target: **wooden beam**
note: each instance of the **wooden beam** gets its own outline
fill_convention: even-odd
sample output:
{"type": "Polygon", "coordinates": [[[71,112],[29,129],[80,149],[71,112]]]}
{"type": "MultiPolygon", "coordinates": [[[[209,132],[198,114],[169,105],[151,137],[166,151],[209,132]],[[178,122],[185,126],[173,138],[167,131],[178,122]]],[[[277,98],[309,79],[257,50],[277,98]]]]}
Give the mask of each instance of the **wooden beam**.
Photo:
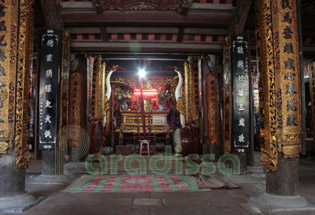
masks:
{"type": "Polygon", "coordinates": [[[58,5],[56,5],[56,1],[54,0],[40,0],[41,5],[43,14],[44,14],[45,23],[45,27],[55,29],[62,29],[63,27],[63,23],[61,17],[60,10],[60,6],[58,5]]]}
{"type": "Polygon", "coordinates": [[[106,27],[101,27],[100,30],[101,28],[101,32],[102,40],[106,42],[109,41],[108,33],[107,32],[106,27]]]}
{"type": "Polygon", "coordinates": [[[229,12],[220,12],[204,13],[188,12],[186,16],[182,16],[178,13],[174,11],[110,11],[106,11],[101,14],[67,14],[61,15],[65,25],[69,27],[72,26],[99,26],[103,25],[110,26],[118,26],[116,25],[124,26],[128,25],[139,26],[163,26],[167,27],[180,26],[202,26],[206,27],[213,26],[226,26],[231,24],[232,18],[232,14],[229,12]]]}
{"type": "Polygon", "coordinates": [[[146,52],[150,53],[154,52],[163,53],[221,53],[223,49],[223,43],[219,42],[205,43],[154,43],[124,42],[71,42],[71,51],[98,52],[102,51],[111,52],[120,52],[139,53],[146,52]]]}
{"type": "Polygon", "coordinates": [[[72,28],[73,27],[69,28],[65,28],[65,30],[71,34],[99,34],[101,33],[101,31],[99,27],[78,27],[72,28]]]}
{"type": "MultiPolygon", "coordinates": [[[[122,33],[149,33],[156,34],[154,33],[177,34],[178,32],[178,28],[174,27],[122,27],[118,26],[120,27],[106,27],[107,32],[108,34],[115,33],[115,34],[122,33]]],[[[228,30],[225,28],[184,28],[184,34],[198,34],[217,35],[228,35],[228,30]]],[[[100,27],[68,27],[64,29],[72,34],[95,34],[93,33],[100,34],[101,32],[100,27]]]]}
{"type": "Polygon", "coordinates": [[[304,44],[303,47],[303,55],[313,55],[311,56],[315,55],[315,44],[304,44]]]}
{"type": "Polygon", "coordinates": [[[228,31],[227,28],[185,28],[184,33],[185,34],[200,34],[217,35],[228,35],[228,31]]]}
{"type": "Polygon", "coordinates": [[[66,2],[64,1],[60,3],[61,7],[64,9],[93,9],[96,7],[94,7],[92,2],[90,1],[82,1],[70,2],[66,2]]]}
{"type": "Polygon", "coordinates": [[[181,27],[179,28],[178,29],[177,38],[177,42],[180,43],[183,41],[184,33],[184,29],[185,28],[181,27]]]}
{"type": "MultiPolygon", "coordinates": [[[[221,4],[203,3],[192,3],[192,4],[189,8],[190,11],[195,10],[204,10],[202,11],[209,10],[213,10],[217,11],[220,10],[227,11],[231,11],[235,9],[232,4],[221,4]]],[[[65,1],[60,3],[63,9],[68,10],[74,10],[72,9],[81,10],[95,10],[95,7],[94,7],[92,2],[88,1],[83,1],[69,2],[65,2],[65,1]]]]}
{"type": "Polygon", "coordinates": [[[238,0],[234,16],[234,18],[230,27],[230,33],[234,35],[239,35],[243,33],[245,25],[249,12],[250,8],[252,4],[253,0],[238,0]]]}
{"type": "Polygon", "coordinates": [[[152,34],[157,33],[177,33],[177,28],[173,27],[108,27],[107,30],[108,33],[154,33],[152,34]]]}
{"type": "Polygon", "coordinates": [[[226,11],[228,10],[231,11],[235,10],[235,6],[234,8],[232,4],[220,4],[204,3],[192,3],[191,7],[189,7],[189,10],[213,10],[217,11],[221,10],[226,11]]]}
{"type": "MultiPolygon", "coordinates": [[[[102,26],[101,28],[100,26],[101,36],[103,41],[108,42],[109,38],[106,27],[102,26]]],[[[100,6],[96,6],[97,15],[98,14],[102,14],[103,12],[103,8],[100,6]]]]}
{"type": "MultiPolygon", "coordinates": [[[[174,27],[106,27],[107,33],[111,34],[112,33],[118,34],[119,33],[153,33],[151,34],[158,33],[162,33],[177,34],[178,32],[178,28],[174,27]]],[[[184,28],[184,34],[198,34],[217,35],[228,35],[228,30],[225,28],[184,28]]],[[[98,27],[69,27],[65,28],[65,30],[72,34],[94,34],[92,33],[100,34],[101,32],[100,28],[98,27]]]]}

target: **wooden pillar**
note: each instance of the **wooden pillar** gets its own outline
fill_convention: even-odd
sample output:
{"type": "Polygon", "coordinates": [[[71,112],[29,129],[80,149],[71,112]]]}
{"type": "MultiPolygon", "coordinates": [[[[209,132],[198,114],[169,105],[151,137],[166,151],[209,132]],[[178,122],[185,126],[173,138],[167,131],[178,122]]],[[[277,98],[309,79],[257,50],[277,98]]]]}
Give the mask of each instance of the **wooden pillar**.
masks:
{"type": "Polygon", "coordinates": [[[259,65],[261,78],[259,86],[260,94],[260,110],[259,110],[261,121],[261,165],[267,171],[266,182],[266,193],[283,196],[290,196],[297,195],[298,175],[298,159],[301,148],[302,121],[301,120],[301,98],[300,81],[299,46],[297,17],[296,0],[257,0],[256,5],[259,15],[260,57],[260,61],[259,65]]]}
{"type": "Polygon", "coordinates": [[[30,73],[33,27],[33,18],[32,1],[21,0],[19,1],[1,1],[0,5],[3,9],[0,21],[2,24],[0,27],[0,36],[1,40],[0,45],[0,108],[0,169],[1,173],[0,194],[0,208],[1,212],[6,212],[7,208],[14,208],[14,212],[22,212],[22,210],[33,202],[35,198],[25,192],[25,169],[31,160],[31,155],[28,149],[29,145],[27,144],[29,132],[28,128],[29,120],[28,108],[29,102],[29,89],[28,85],[29,81],[30,73]]]}
{"type": "Polygon", "coordinates": [[[230,153],[231,151],[231,132],[232,110],[232,102],[231,75],[231,43],[230,38],[229,36],[225,38],[225,43],[223,57],[223,126],[223,137],[224,149],[224,153],[230,153]]]}
{"type": "Polygon", "coordinates": [[[59,108],[59,123],[58,142],[56,148],[56,153],[55,157],[56,161],[55,160],[56,169],[55,173],[58,175],[63,175],[64,171],[64,160],[66,155],[68,155],[69,125],[69,119],[68,115],[69,109],[69,89],[70,81],[69,83],[70,75],[70,34],[67,32],[63,32],[61,65],[60,80],[60,85],[59,108]]]}

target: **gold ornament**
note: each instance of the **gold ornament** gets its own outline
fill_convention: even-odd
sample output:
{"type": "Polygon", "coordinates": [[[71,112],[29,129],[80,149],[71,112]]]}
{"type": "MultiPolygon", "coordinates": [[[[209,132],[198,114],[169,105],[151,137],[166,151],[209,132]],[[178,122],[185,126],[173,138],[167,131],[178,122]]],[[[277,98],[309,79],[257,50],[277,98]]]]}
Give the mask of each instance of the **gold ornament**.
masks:
{"type": "Polygon", "coordinates": [[[180,99],[179,97],[177,101],[177,105],[176,107],[178,112],[184,115],[186,115],[186,108],[185,101],[184,97],[180,97],[180,99]]]}
{"type": "Polygon", "coordinates": [[[260,59],[261,70],[260,77],[259,89],[260,95],[260,105],[259,110],[261,130],[261,138],[260,142],[261,146],[261,157],[260,159],[262,167],[267,171],[273,171],[277,170],[277,162],[278,158],[277,143],[275,136],[277,131],[276,126],[276,100],[275,77],[273,41],[273,31],[272,24],[268,17],[271,17],[271,5],[270,0],[266,2],[262,0],[257,0],[257,6],[259,13],[259,35],[265,35],[260,38],[260,50],[261,54],[260,59]]]}
{"type": "Polygon", "coordinates": [[[9,144],[5,142],[0,142],[0,154],[6,154],[8,149],[9,149],[9,144]]]}
{"type": "Polygon", "coordinates": [[[225,40],[224,52],[223,59],[223,65],[224,81],[223,85],[224,85],[223,89],[224,91],[223,95],[224,95],[223,101],[224,105],[223,112],[224,117],[223,118],[223,125],[224,123],[223,129],[224,149],[224,153],[230,153],[231,151],[231,131],[232,109],[231,94],[232,96],[231,89],[231,41],[230,37],[226,37],[225,40]]]}
{"type": "Polygon", "coordinates": [[[21,0],[19,10],[20,10],[19,25],[19,35],[18,50],[19,54],[17,63],[18,63],[17,75],[16,98],[16,123],[15,127],[16,131],[15,144],[16,162],[17,168],[27,168],[28,164],[31,160],[31,155],[29,151],[28,139],[29,135],[29,130],[28,126],[29,120],[29,92],[29,79],[30,75],[31,55],[32,52],[33,18],[32,1],[28,0],[21,0]]]}

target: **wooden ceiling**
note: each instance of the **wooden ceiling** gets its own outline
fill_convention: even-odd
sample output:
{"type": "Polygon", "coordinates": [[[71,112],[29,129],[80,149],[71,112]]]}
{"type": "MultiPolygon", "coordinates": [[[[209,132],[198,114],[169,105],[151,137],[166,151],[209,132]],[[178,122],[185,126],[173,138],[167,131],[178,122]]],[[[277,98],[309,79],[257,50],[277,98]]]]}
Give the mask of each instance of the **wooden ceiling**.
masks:
{"type": "Polygon", "coordinates": [[[53,28],[63,28],[71,34],[71,51],[104,53],[109,52],[123,52],[131,54],[144,53],[192,54],[197,53],[221,53],[223,48],[224,38],[232,31],[243,31],[248,12],[251,4],[251,0],[238,0],[237,3],[233,0],[194,0],[191,5],[180,12],[172,10],[106,10],[89,0],[39,0],[45,22],[45,26],[53,28]]]}
{"type": "MultiPolygon", "coordinates": [[[[105,10],[92,2],[103,0],[35,0],[35,10],[37,7],[37,12],[35,16],[38,27],[63,28],[71,34],[71,48],[73,52],[98,53],[112,55],[116,53],[121,53],[131,55],[136,54],[153,55],[175,55],[208,54],[222,53],[225,35],[226,36],[232,33],[238,34],[248,29],[251,37],[254,37],[255,21],[255,9],[253,4],[253,0],[193,0],[190,6],[180,12],[172,10],[105,10]]],[[[315,8],[313,0],[302,0],[302,24],[304,48],[304,52],[311,55],[315,53],[315,8]]],[[[255,39],[251,38],[254,43],[255,39]]]]}

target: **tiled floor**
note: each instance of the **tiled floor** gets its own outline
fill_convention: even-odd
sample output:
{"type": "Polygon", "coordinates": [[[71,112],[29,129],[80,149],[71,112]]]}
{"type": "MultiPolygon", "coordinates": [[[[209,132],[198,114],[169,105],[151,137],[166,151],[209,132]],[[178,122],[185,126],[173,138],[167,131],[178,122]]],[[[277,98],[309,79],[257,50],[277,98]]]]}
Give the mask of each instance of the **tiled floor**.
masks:
{"type": "MultiPolygon", "coordinates": [[[[109,214],[148,214],[155,215],[159,214],[163,215],[170,214],[191,214],[195,215],[202,214],[218,214],[222,215],[227,214],[267,214],[248,204],[249,197],[256,196],[263,192],[265,188],[264,183],[264,177],[257,175],[247,175],[245,176],[232,176],[228,178],[241,186],[241,189],[227,190],[214,190],[203,192],[179,192],[159,193],[155,192],[141,193],[75,193],[61,192],[67,185],[33,185],[27,184],[27,191],[39,196],[46,196],[46,199],[34,207],[28,210],[25,214],[30,215],[54,215],[58,214],[62,215],[109,214]]],[[[299,185],[300,194],[306,198],[309,202],[315,204],[315,159],[311,160],[302,159],[300,167],[300,187],[299,185]]],[[[315,211],[311,212],[276,213],[279,214],[315,214],[315,211]]]]}

